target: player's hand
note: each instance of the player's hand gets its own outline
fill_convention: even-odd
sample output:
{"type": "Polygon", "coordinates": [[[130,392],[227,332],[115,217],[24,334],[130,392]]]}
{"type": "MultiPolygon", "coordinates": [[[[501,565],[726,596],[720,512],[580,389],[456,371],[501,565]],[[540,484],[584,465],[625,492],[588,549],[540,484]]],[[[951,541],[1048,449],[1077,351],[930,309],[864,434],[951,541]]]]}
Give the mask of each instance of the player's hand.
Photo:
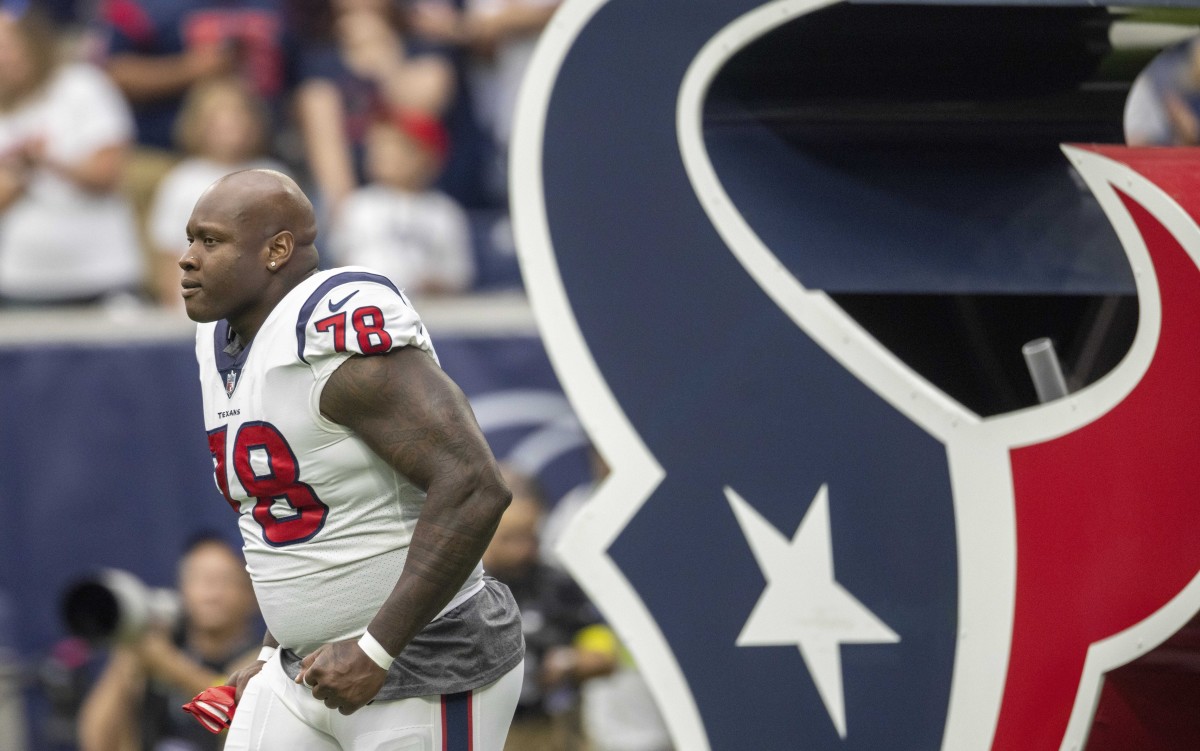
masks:
{"type": "Polygon", "coordinates": [[[387,673],[365,654],[354,639],[323,645],[304,658],[296,682],[310,687],[314,698],[323,701],[327,707],[336,708],[343,715],[352,714],[373,699],[384,683],[387,673]]]}
{"type": "Polygon", "coordinates": [[[259,673],[267,662],[260,660],[255,661],[255,662],[245,666],[232,673],[227,680],[225,685],[236,686],[235,701],[240,701],[243,692],[250,679],[259,673]]]}

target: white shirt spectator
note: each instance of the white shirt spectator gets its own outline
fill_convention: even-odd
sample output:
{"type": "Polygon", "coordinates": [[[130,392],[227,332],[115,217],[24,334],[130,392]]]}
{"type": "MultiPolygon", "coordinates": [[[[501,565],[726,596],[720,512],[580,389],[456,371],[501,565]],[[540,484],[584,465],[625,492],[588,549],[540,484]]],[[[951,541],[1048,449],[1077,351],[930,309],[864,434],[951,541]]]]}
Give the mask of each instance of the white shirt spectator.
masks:
{"type": "MultiPolygon", "coordinates": [[[[132,210],[125,199],[117,192],[91,193],[46,167],[37,168],[24,192],[0,217],[0,295],[36,301],[83,298],[132,289],[142,282],[143,266],[132,210]]],[[[8,113],[0,113],[0,154],[11,152],[31,141],[40,140],[47,160],[64,164],[77,164],[101,149],[129,142],[133,136],[133,123],[127,103],[109,79],[93,66],[80,63],[61,66],[40,93],[8,113]]]]}
{"type": "Polygon", "coordinates": [[[343,204],[333,225],[331,241],[332,250],[339,264],[371,267],[387,276],[401,289],[416,294],[423,292],[457,292],[469,289],[475,274],[468,219],[464,211],[452,198],[436,190],[412,193],[374,183],[354,191],[343,204]]]}
{"type": "Polygon", "coordinates": [[[621,662],[612,674],[586,680],[581,687],[581,706],[584,729],[594,751],[669,751],[673,748],[669,733],[655,701],[641,674],[630,664],[621,662]]]}
{"type": "MultiPolygon", "coordinates": [[[[506,152],[511,139],[517,97],[524,74],[534,52],[542,29],[538,29],[519,34],[508,35],[499,41],[493,57],[489,60],[476,59],[470,71],[472,85],[470,89],[477,116],[502,151],[506,152]]],[[[467,0],[466,7],[470,14],[486,17],[499,15],[514,7],[552,10],[561,4],[561,0],[467,0]]]]}

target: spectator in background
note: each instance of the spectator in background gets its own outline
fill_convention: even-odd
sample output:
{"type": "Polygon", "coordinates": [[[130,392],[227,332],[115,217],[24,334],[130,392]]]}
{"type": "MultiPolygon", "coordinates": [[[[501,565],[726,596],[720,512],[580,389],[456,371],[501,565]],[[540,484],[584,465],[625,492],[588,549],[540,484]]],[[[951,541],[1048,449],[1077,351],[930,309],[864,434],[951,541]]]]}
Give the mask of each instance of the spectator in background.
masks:
{"type": "Polygon", "coordinates": [[[596,652],[576,645],[576,639],[600,619],[582,591],[565,574],[540,562],[538,534],[543,514],[541,494],[533,480],[504,467],[503,475],[514,495],[483,557],[484,570],[509,586],[522,613],[526,641],[525,680],[504,751],[567,751],[582,747],[582,736],[577,724],[578,684],[613,671],[614,662],[610,652],[596,652]]]}
{"type": "Polygon", "coordinates": [[[0,751],[24,751],[26,744],[24,710],[21,695],[22,684],[20,666],[16,653],[13,624],[14,614],[10,598],[0,590],[0,751]]]}
{"type": "Polygon", "coordinates": [[[475,115],[492,141],[494,158],[490,180],[494,194],[502,201],[508,195],[508,160],[512,134],[512,120],[516,114],[517,95],[539,37],[563,0],[465,0],[460,35],[470,54],[468,77],[475,115]]]}
{"type": "Polygon", "coordinates": [[[288,92],[290,77],[284,18],[280,4],[274,0],[111,0],[101,3],[102,36],[106,39],[105,61],[108,72],[135,108],[139,144],[170,151],[175,118],[190,87],[203,80],[234,75],[242,79],[256,94],[277,107],[288,92]]]}
{"type": "Polygon", "coordinates": [[[219,537],[202,536],[189,545],[180,560],[178,582],[184,617],[173,634],[163,627],[150,628],[134,642],[114,645],[106,666],[83,703],[78,723],[80,751],[133,751],[169,748],[173,751],[205,751],[222,748],[223,736],[212,735],[179,708],[197,693],[213,685],[223,684],[231,672],[254,661],[262,643],[253,591],[240,554],[219,537]]]}
{"type": "Polygon", "coordinates": [[[86,63],[60,62],[54,28],[32,10],[18,17],[0,9],[0,298],[17,303],[86,303],[138,291],[143,280],[143,267],[133,216],[119,189],[133,131],[128,106],[104,74],[86,63]]]}
{"type": "MultiPolygon", "coordinates": [[[[124,186],[143,228],[156,185],[177,160],[172,141],[175,121],[189,88],[202,81],[236,75],[267,103],[278,126],[285,124],[283,113],[294,80],[292,57],[281,0],[105,0],[99,4],[99,34],[105,68],[134,109],[138,146],[133,152],[124,186]]],[[[146,246],[153,245],[151,239],[143,237],[146,246]]]]}
{"type": "Polygon", "coordinates": [[[611,629],[600,624],[587,628],[576,641],[580,648],[594,654],[604,655],[613,661],[615,666],[611,673],[588,680],[581,688],[581,713],[583,729],[589,744],[589,751],[672,751],[673,744],[656,702],[632,658],[611,629]]]}
{"type": "Polygon", "coordinates": [[[467,87],[471,97],[474,116],[492,142],[494,163],[491,167],[490,184],[498,201],[507,195],[507,161],[519,88],[539,37],[561,4],[561,0],[463,0],[463,11],[457,11],[452,0],[415,0],[412,9],[413,27],[425,36],[461,46],[469,52],[467,87]]]}
{"type": "Polygon", "coordinates": [[[157,296],[164,306],[183,312],[178,258],[186,246],[186,224],[201,193],[220,177],[235,171],[259,168],[287,171],[282,164],[267,155],[270,120],[265,103],[237,78],[222,78],[199,84],[189,92],[176,122],[175,139],[186,158],[168,172],[156,189],[147,220],[147,234],[152,244],[157,296]]]}
{"type": "Polygon", "coordinates": [[[460,292],[468,289],[475,275],[468,220],[462,208],[451,197],[432,188],[447,152],[447,135],[437,119],[413,111],[382,115],[370,126],[367,141],[367,167],[371,183],[351,193],[333,223],[330,248],[339,264],[368,266],[385,274],[399,287],[416,296],[460,292]]]}
{"type": "Polygon", "coordinates": [[[1200,36],[1167,48],[1152,60],[1135,81],[1126,102],[1124,123],[1127,143],[1133,146],[1187,146],[1200,144],[1200,36]]]}
{"type": "Polygon", "coordinates": [[[293,0],[293,19],[304,48],[300,58],[296,108],[305,154],[326,216],[335,216],[343,200],[363,181],[366,172],[362,163],[367,133],[375,113],[381,109],[402,110],[439,118],[453,101],[457,89],[453,66],[439,48],[408,37],[397,6],[387,0],[293,0]]]}

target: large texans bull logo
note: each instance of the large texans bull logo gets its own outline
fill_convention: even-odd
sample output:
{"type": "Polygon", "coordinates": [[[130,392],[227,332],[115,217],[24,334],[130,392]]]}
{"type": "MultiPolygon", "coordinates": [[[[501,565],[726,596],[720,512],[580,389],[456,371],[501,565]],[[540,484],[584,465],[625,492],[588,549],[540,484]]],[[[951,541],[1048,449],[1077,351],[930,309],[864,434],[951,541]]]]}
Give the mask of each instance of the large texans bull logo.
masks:
{"type": "Polygon", "coordinates": [[[1064,400],[984,420],[941,393],[877,343],[822,292],[806,288],[771,252],[732,204],[705,151],[700,114],[705,88],[723,62],[751,39],[820,5],[812,0],[761,3],[757,0],[578,0],[567,3],[548,30],[523,93],[513,158],[516,227],[529,294],[564,386],[613,471],[560,545],[567,562],[624,638],[649,682],[680,749],[1075,749],[1084,745],[1105,672],[1149,651],[1177,630],[1200,607],[1200,480],[1190,456],[1200,441],[1200,303],[1197,160],[1186,175],[1180,153],[1098,148],[1064,149],[1116,229],[1136,278],[1140,309],[1136,341],[1120,365],[1100,381],[1064,400]],[[625,44],[615,51],[606,32],[620,26],[625,44]],[[623,128],[637,137],[612,139],[623,128]]]}

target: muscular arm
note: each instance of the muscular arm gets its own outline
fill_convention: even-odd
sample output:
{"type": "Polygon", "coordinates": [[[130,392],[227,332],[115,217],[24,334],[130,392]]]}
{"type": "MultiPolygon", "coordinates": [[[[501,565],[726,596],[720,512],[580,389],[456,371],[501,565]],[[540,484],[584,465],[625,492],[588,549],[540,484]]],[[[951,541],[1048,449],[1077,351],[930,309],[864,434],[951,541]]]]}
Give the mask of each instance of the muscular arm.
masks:
{"type": "Polygon", "coordinates": [[[349,358],[330,378],[321,396],[321,410],[327,417],[354,430],[382,458],[428,494],[413,535],[405,567],[393,591],[367,629],[391,655],[397,654],[453,597],[481,557],[511,496],[501,479],[496,463],[462,392],[425,352],[415,348],[403,348],[382,356],[349,358]]]}

